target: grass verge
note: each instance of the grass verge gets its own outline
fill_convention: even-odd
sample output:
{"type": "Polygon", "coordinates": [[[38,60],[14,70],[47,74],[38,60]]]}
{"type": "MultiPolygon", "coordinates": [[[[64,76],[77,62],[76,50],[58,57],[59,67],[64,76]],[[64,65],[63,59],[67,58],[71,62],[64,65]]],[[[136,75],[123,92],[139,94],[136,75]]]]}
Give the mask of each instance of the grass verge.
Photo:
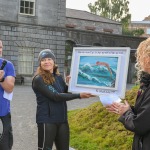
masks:
{"type": "MultiPolygon", "coordinates": [[[[68,116],[70,127],[70,140],[70,145],[77,150],[131,150],[133,135],[133,133],[125,129],[123,125],[122,124],[118,122],[118,115],[112,114],[107,111],[106,110],[102,105],[100,102],[97,102],[84,109],[75,110],[71,111],[68,112],[68,116]]],[[[136,94],[139,86],[135,86],[130,90],[126,92],[126,98],[125,98],[132,106],[134,103],[136,98],[136,94]]]]}

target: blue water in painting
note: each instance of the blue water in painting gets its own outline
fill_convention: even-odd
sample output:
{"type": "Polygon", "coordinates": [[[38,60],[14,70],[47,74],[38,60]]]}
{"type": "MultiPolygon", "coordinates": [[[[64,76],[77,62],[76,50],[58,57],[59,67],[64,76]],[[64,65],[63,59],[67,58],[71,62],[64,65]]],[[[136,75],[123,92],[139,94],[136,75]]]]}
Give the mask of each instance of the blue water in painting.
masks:
{"type": "Polygon", "coordinates": [[[96,56],[80,56],[80,59],[78,69],[78,73],[77,84],[80,85],[100,86],[105,87],[111,87],[111,88],[115,87],[116,75],[118,63],[118,57],[114,57],[96,56]],[[107,66],[103,65],[96,65],[96,63],[97,61],[107,63],[110,69],[110,71],[107,66]]]}

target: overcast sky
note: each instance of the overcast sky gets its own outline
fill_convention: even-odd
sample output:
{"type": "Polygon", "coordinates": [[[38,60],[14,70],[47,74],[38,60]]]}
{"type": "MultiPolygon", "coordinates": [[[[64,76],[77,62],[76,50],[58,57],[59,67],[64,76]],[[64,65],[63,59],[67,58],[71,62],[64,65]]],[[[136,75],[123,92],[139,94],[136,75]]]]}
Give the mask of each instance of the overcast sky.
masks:
{"type": "MultiPolygon", "coordinates": [[[[146,17],[150,15],[150,0],[129,0],[130,4],[129,3],[130,14],[132,15],[131,20],[134,21],[141,21],[146,17]]],[[[66,0],[66,7],[69,8],[81,10],[89,11],[88,6],[89,3],[95,4],[93,3],[97,0],[66,0]]]]}

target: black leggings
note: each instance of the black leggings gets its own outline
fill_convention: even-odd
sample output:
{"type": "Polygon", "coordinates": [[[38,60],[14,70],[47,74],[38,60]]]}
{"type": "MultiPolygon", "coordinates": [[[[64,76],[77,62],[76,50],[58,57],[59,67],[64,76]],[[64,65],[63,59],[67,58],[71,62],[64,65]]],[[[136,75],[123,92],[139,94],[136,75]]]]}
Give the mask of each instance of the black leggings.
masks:
{"type": "Polygon", "coordinates": [[[13,141],[12,127],[11,122],[11,117],[10,113],[5,116],[3,117],[0,117],[1,121],[2,119],[3,125],[3,131],[2,138],[0,142],[0,150],[11,150],[12,149],[13,141]]]}
{"type": "Polygon", "coordinates": [[[52,150],[53,145],[53,141],[55,143],[57,150],[69,150],[69,127],[68,123],[39,123],[38,126],[38,150],[52,150]]]}

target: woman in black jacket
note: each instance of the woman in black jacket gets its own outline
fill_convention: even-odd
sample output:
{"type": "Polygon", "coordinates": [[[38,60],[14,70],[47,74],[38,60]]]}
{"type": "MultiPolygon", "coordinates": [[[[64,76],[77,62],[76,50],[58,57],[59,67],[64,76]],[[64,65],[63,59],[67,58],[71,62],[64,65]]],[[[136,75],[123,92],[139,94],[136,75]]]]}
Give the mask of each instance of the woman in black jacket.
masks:
{"type": "Polygon", "coordinates": [[[136,61],[137,59],[136,67],[138,70],[138,78],[140,82],[140,88],[138,92],[136,102],[134,107],[130,107],[130,106],[126,100],[125,103],[115,103],[107,107],[109,111],[120,115],[119,121],[125,126],[125,128],[133,132],[134,132],[134,138],[132,148],[132,150],[150,150],[150,38],[149,38],[142,42],[141,42],[137,50],[136,55],[136,61]]]}
{"type": "Polygon", "coordinates": [[[61,75],[59,74],[58,69],[55,63],[55,57],[54,53],[50,50],[48,49],[47,49],[40,51],[38,61],[39,59],[39,66],[37,69],[36,74],[33,79],[32,86],[34,92],[35,92],[37,103],[37,107],[36,120],[38,127],[38,150],[51,150],[54,142],[56,146],[57,150],[69,150],[69,127],[67,119],[67,106],[66,101],[67,101],[79,98],[88,98],[92,96],[90,93],[71,94],[67,93],[67,87],[61,75]]]}

